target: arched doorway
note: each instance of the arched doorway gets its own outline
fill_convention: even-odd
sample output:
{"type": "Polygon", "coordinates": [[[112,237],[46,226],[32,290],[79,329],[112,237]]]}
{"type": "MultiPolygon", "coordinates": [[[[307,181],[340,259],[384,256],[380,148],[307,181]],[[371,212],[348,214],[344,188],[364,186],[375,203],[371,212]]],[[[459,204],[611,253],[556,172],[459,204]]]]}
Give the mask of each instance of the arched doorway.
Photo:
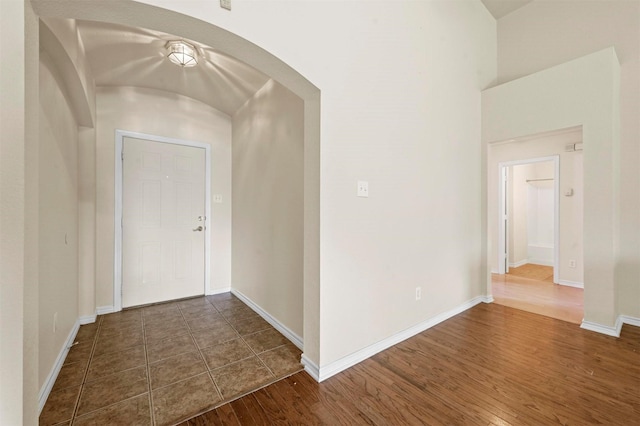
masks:
{"type": "Polygon", "coordinates": [[[80,19],[147,28],[181,36],[216,49],[248,64],[272,78],[301,98],[304,102],[304,269],[303,291],[304,309],[303,320],[304,357],[316,363],[319,361],[319,256],[320,144],[320,90],[285,63],[267,51],[237,35],[209,23],[171,11],[135,2],[126,2],[126,7],[121,3],[112,2],[97,4],[93,2],[50,2],[37,0],[32,2],[35,12],[41,17],[80,19]]]}

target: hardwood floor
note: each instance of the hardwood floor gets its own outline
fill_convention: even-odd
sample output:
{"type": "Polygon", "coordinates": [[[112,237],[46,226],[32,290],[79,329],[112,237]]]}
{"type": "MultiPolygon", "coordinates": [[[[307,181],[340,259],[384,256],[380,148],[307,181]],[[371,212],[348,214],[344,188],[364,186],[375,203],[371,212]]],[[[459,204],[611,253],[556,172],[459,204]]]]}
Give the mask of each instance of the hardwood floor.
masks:
{"type": "MultiPolygon", "coordinates": [[[[582,289],[554,284],[552,280],[540,280],[525,278],[533,276],[545,277],[545,271],[522,271],[521,275],[507,274],[492,274],[492,293],[495,303],[577,324],[581,324],[584,314],[584,298],[582,289]]],[[[552,267],[550,272],[552,277],[552,267]]]]}
{"type": "Polygon", "coordinates": [[[523,278],[533,279],[533,280],[550,282],[553,283],[554,273],[554,268],[551,266],[547,266],[528,263],[518,267],[513,267],[509,268],[508,275],[517,276],[523,278]]]}
{"type": "Polygon", "coordinates": [[[566,322],[494,304],[481,304],[385,351],[319,384],[302,372],[188,421],[181,425],[341,425],[364,424],[387,425],[541,425],[576,424],[637,425],[640,418],[640,328],[625,325],[619,339],[580,329],[566,322]]]}

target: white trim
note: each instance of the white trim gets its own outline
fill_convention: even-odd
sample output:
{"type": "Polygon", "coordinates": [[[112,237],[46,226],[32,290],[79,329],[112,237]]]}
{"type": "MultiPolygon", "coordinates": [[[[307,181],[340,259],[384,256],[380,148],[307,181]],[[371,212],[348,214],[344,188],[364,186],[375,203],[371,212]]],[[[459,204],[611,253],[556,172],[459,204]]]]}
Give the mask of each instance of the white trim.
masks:
{"type": "Polygon", "coordinates": [[[492,274],[499,274],[499,271],[494,269],[493,267],[490,272],[492,274]]]}
{"type": "Polygon", "coordinates": [[[99,315],[103,315],[111,313],[117,312],[114,307],[115,306],[104,306],[100,307],[97,307],[96,310],[96,314],[99,315]]]}
{"type": "Polygon", "coordinates": [[[480,296],[483,303],[493,303],[494,301],[494,299],[492,295],[487,295],[485,296],[480,296]]]}
{"type": "Polygon", "coordinates": [[[584,283],[567,280],[558,280],[557,284],[571,287],[584,289],[584,283]]]}
{"type": "Polygon", "coordinates": [[[123,141],[125,137],[149,140],[155,142],[186,146],[205,149],[205,237],[205,270],[203,294],[211,294],[210,281],[211,261],[210,257],[211,231],[211,225],[212,221],[211,214],[211,145],[200,142],[178,139],[122,130],[115,130],[115,173],[114,228],[114,277],[113,288],[114,312],[122,311],[122,193],[123,163],[122,159],[123,141]]]}
{"type": "Polygon", "coordinates": [[[622,325],[626,324],[638,327],[640,327],[640,318],[637,318],[625,315],[619,315],[616,320],[615,324],[612,326],[607,326],[592,322],[584,320],[582,321],[581,328],[588,330],[615,337],[619,338],[620,336],[622,325]]]}
{"type": "Polygon", "coordinates": [[[640,327],[640,318],[637,318],[625,315],[620,315],[619,317],[622,323],[625,324],[631,325],[636,327],[640,327]]]}
{"type": "Polygon", "coordinates": [[[84,325],[88,324],[95,323],[95,322],[97,318],[97,312],[96,314],[85,316],[79,317],[78,320],[80,325],[84,325]]]}
{"type": "Polygon", "coordinates": [[[314,363],[306,364],[309,360],[304,357],[302,361],[306,369],[319,383],[386,349],[420,333],[448,319],[465,311],[482,302],[489,303],[493,300],[491,296],[478,296],[452,309],[437,315],[431,318],[385,339],[344,357],[318,369],[318,374],[314,376],[314,363]],[[307,370],[308,367],[311,371],[307,370]]]}
{"type": "Polygon", "coordinates": [[[503,253],[506,253],[506,237],[503,222],[504,218],[503,213],[506,207],[506,198],[504,192],[503,178],[506,168],[511,166],[551,161],[554,162],[554,247],[554,264],[549,266],[554,266],[554,282],[558,282],[559,278],[558,266],[560,263],[559,245],[560,205],[560,159],[559,155],[553,155],[551,156],[501,162],[498,165],[498,199],[499,203],[498,210],[498,263],[499,274],[506,273],[504,263],[502,260],[503,253]]]}
{"type": "Polygon", "coordinates": [[[232,289],[231,292],[233,294],[241,300],[264,319],[281,333],[296,346],[301,350],[303,350],[303,339],[281,323],[275,318],[265,311],[245,295],[238,290],[232,289]]]}
{"type": "Polygon", "coordinates": [[[80,326],[80,321],[76,319],[76,321],[63,345],[53,366],[43,385],[40,390],[38,398],[38,409],[40,414],[44,406],[53,387],[66,358],[68,352],[75,339],[80,326]]]}
{"type": "Polygon", "coordinates": [[[304,369],[312,378],[318,382],[320,382],[319,377],[319,367],[312,361],[303,353],[301,357],[301,363],[304,367],[304,369]]]}
{"type": "Polygon", "coordinates": [[[515,263],[509,263],[509,266],[513,268],[516,268],[524,265],[530,263],[528,259],[525,259],[515,263]]]}
{"type": "Polygon", "coordinates": [[[587,330],[603,334],[614,337],[619,337],[622,325],[622,321],[620,315],[615,322],[614,326],[608,326],[584,320],[584,318],[582,322],[580,327],[587,330]]]}
{"type": "Polygon", "coordinates": [[[208,295],[214,295],[218,294],[227,293],[231,291],[231,287],[225,287],[223,288],[209,289],[209,293],[205,294],[208,295]]]}
{"type": "MultiPolygon", "coordinates": [[[[553,261],[550,261],[543,259],[530,258],[528,263],[531,264],[538,265],[555,267],[553,261]]],[[[554,271],[554,275],[556,275],[555,273],[555,269],[554,271]]]]}
{"type": "Polygon", "coordinates": [[[506,274],[508,271],[508,243],[507,200],[506,193],[508,177],[508,167],[503,167],[500,162],[498,170],[499,174],[498,179],[499,188],[498,193],[499,200],[498,213],[498,274],[506,274]]]}

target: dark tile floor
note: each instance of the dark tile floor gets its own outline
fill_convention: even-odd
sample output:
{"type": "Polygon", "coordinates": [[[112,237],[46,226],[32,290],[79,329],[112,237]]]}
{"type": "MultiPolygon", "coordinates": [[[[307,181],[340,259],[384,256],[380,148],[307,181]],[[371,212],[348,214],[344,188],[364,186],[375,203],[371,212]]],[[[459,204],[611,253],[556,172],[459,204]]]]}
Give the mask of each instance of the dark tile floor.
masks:
{"type": "Polygon", "coordinates": [[[40,416],[40,425],[172,425],[216,407],[300,370],[300,350],[245,304],[230,293],[226,293],[133,309],[97,317],[97,323],[81,326],[76,338],[76,344],[71,348],[40,416]]]}

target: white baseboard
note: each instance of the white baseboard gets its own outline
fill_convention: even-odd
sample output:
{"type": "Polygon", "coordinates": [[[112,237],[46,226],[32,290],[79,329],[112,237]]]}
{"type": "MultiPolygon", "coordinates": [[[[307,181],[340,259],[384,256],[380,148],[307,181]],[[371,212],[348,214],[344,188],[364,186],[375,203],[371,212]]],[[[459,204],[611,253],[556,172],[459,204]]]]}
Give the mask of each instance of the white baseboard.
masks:
{"type": "Polygon", "coordinates": [[[561,285],[578,288],[584,289],[584,284],[580,282],[578,282],[567,280],[558,280],[558,284],[561,285]]]}
{"type": "Polygon", "coordinates": [[[223,287],[225,288],[208,289],[208,290],[205,295],[209,296],[210,295],[214,295],[219,294],[226,293],[231,291],[231,287],[223,287]]]}
{"type": "Polygon", "coordinates": [[[493,267],[490,272],[492,274],[499,274],[499,271],[497,269],[493,269],[493,267]]]}
{"type": "Polygon", "coordinates": [[[115,311],[114,306],[112,305],[108,306],[96,307],[96,314],[98,315],[102,315],[112,313],[116,312],[115,311]]]}
{"type": "Polygon", "coordinates": [[[39,414],[40,414],[45,404],[52,389],[65,360],[70,347],[74,342],[76,336],[80,326],[80,321],[77,320],[71,330],[61,349],[56,360],[39,393],[38,400],[38,404],[39,414]]]}
{"type": "Polygon", "coordinates": [[[553,260],[530,258],[527,263],[532,264],[546,266],[554,266],[554,264],[553,260]]]}
{"type": "Polygon", "coordinates": [[[319,382],[321,382],[334,375],[341,372],[366,359],[384,350],[428,329],[456,315],[465,311],[482,302],[489,303],[494,299],[490,296],[478,296],[448,311],[442,313],[385,339],[362,349],[327,365],[319,368],[304,357],[302,361],[306,371],[319,382]]]}
{"type": "Polygon", "coordinates": [[[305,371],[315,380],[320,383],[320,378],[319,367],[312,361],[303,353],[301,358],[301,362],[304,367],[305,371]]]}
{"type": "Polygon", "coordinates": [[[529,261],[528,259],[523,259],[523,260],[513,263],[509,263],[509,267],[516,268],[524,265],[530,262],[529,261]]]}
{"type": "Polygon", "coordinates": [[[616,320],[615,324],[612,326],[608,326],[584,320],[582,321],[581,328],[592,331],[611,336],[616,337],[620,337],[621,329],[623,324],[626,324],[638,327],[640,327],[640,318],[637,318],[625,315],[619,315],[616,320]]]}
{"type": "Polygon", "coordinates": [[[84,316],[78,318],[78,320],[80,325],[84,325],[88,324],[95,323],[95,322],[97,318],[97,314],[92,315],[84,316]]]}
{"type": "Polygon", "coordinates": [[[241,300],[264,319],[281,333],[296,346],[301,350],[303,350],[303,339],[281,323],[246,296],[239,291],[232,288],[231,293],[233,294],[241,300]]]}
{"type": "Polygon", "coordinates": [[[640,318],[637,318],[625,315],[620,315],[620,319],[623,324],[626,324],[631,325],[636,327],[640,327],[640,318]]]}
{"type": "Polygon", "coordinates": [[[610,336],[616,337],[620,337],[620,331],[622,326],[622,322],[620,316],[618,318],[613,326],[608,326],[593,322],[589,321],[583,320],[580,327],[587,330],[596,332],[610,336]]]}
{"type": "Polygon", "coordinates": [[[485,296],[480,296],[483,303],[493,303],[494,301],[494,299],[492,295],[487,295],[485,296]]]}

